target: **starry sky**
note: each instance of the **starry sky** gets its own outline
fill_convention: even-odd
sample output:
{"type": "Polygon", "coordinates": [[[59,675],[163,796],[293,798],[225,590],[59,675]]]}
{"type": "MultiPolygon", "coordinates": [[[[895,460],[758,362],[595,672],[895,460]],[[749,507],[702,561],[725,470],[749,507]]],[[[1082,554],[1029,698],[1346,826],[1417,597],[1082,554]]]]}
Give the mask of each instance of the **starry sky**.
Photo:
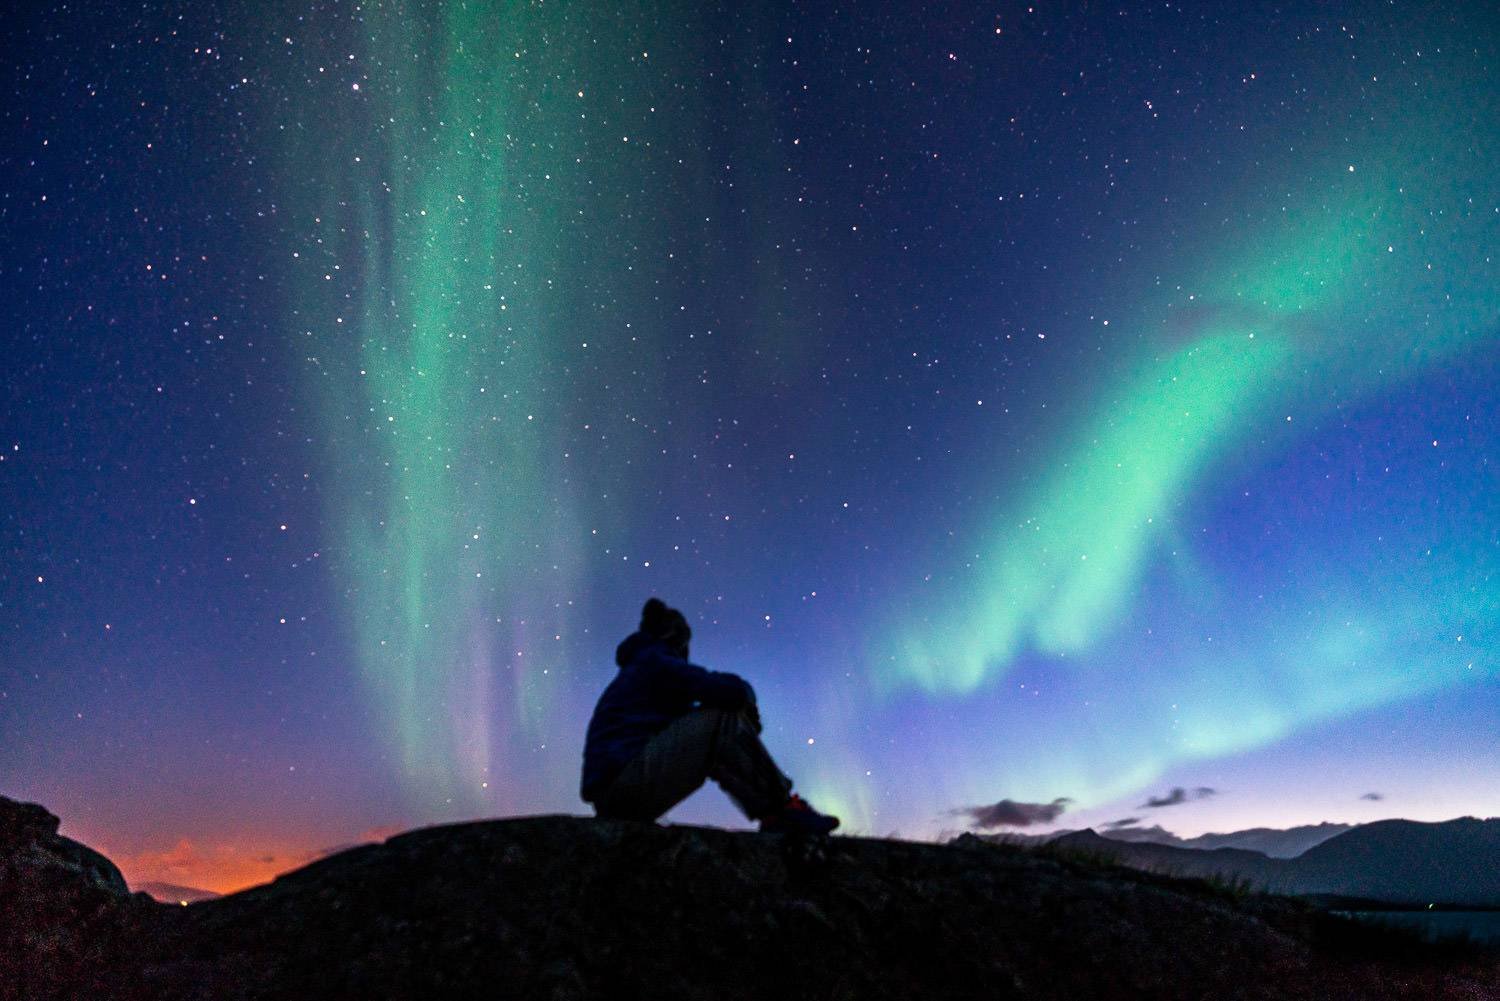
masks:
{"type": "MultiPolygon", "coordinates": [[[[771,750],[807,797],[858,833],[932,839],[965,830],[1161,824],[1183,835],[1242,827],[1499,814],[1500,425],[1500,20],[1485,4],[833,4],[278,2],[23,7],[0,28],[0,311],[0,794],[43,802],[131,877],[226,890],[261,881],[338,847],[425,823],[586,809],[576,796],[584,724],[646,596],[659,595],[691,618],[694,660],[755,684],[771,750]]],[[[669,819],[743,827],[726,798],[709,787],[669,819]]]]}

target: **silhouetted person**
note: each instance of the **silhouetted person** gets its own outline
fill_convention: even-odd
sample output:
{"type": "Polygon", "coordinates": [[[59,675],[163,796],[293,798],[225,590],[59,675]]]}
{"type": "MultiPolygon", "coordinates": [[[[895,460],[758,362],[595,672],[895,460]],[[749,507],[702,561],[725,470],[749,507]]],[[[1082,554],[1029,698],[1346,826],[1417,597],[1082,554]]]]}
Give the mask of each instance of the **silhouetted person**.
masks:
{"type": "Polygon", "coordinates": [[[759,821],[760,830],[789,833],[826,833],[839,826],[838,818],[819,813],[790,791],[793,783],[780,770],[758,737],[762,729],[753,688],[735,674],[711,671],[688,662],[691,629],[682,613],[651,597],[644,606],[639,630],[620,643],[615,654],[619,673],[603,691],[588,726],[580,794],[601,817],[653,821],[698,789],[708,777],[716,781],[749,819],[759,821]]]}

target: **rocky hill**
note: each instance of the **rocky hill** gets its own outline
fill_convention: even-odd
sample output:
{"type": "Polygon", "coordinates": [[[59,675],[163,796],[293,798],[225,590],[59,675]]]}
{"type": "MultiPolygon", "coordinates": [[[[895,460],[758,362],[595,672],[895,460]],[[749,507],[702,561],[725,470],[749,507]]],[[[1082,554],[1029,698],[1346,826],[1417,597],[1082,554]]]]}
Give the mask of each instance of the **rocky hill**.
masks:
{"type": "Polygon", "coordinates": [[[40,808],[0,799],[0,997],[35,999],[463,998],[858,999],[1318,998],[1500,998],[1500,971],[1489,957],[1432,950],[1327,916],[1307,904],[1143,873],[1053,850],[1040,852],[968,839],[947,846],[840,837],[821,845],[750,833],[555,816],[479,822],[418,830],[321,860],[265,886],[183,908],[128,894],[108,860],[56,834],[58,820],[40,808]]]}

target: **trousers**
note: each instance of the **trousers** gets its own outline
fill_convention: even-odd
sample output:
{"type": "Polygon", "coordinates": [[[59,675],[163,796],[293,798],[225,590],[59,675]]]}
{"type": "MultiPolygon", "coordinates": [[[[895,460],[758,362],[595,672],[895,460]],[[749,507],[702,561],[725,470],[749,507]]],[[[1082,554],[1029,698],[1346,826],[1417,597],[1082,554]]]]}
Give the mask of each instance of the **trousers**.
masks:
{"type": "Polygon", "coordinates": [[[760,739],[758,721],[747,711],[701,707],[684,714],[652,738],[642,750],[593,801],[599,817],[653,821],[700,788],[707,779],[713,779],[749,819],[757,820],[777,812],[786,802],[793,782],[780,770],[760,739]]]}

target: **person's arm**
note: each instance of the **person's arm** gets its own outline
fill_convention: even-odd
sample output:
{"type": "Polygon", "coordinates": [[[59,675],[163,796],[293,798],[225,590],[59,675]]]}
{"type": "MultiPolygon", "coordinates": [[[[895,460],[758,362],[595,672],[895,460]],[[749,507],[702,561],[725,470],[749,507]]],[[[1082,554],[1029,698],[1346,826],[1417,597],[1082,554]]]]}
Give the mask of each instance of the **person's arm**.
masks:
{"type": "Polygon", "coordinates": [[[664,654],[658,658],[659,668],[673,686],[686,693],[693,700],[713,708],[736,709],[748,706],[754,709],[756,702],[754,690],[744,679],[732,673],[712,671],[670,655],[664,654]]]}

